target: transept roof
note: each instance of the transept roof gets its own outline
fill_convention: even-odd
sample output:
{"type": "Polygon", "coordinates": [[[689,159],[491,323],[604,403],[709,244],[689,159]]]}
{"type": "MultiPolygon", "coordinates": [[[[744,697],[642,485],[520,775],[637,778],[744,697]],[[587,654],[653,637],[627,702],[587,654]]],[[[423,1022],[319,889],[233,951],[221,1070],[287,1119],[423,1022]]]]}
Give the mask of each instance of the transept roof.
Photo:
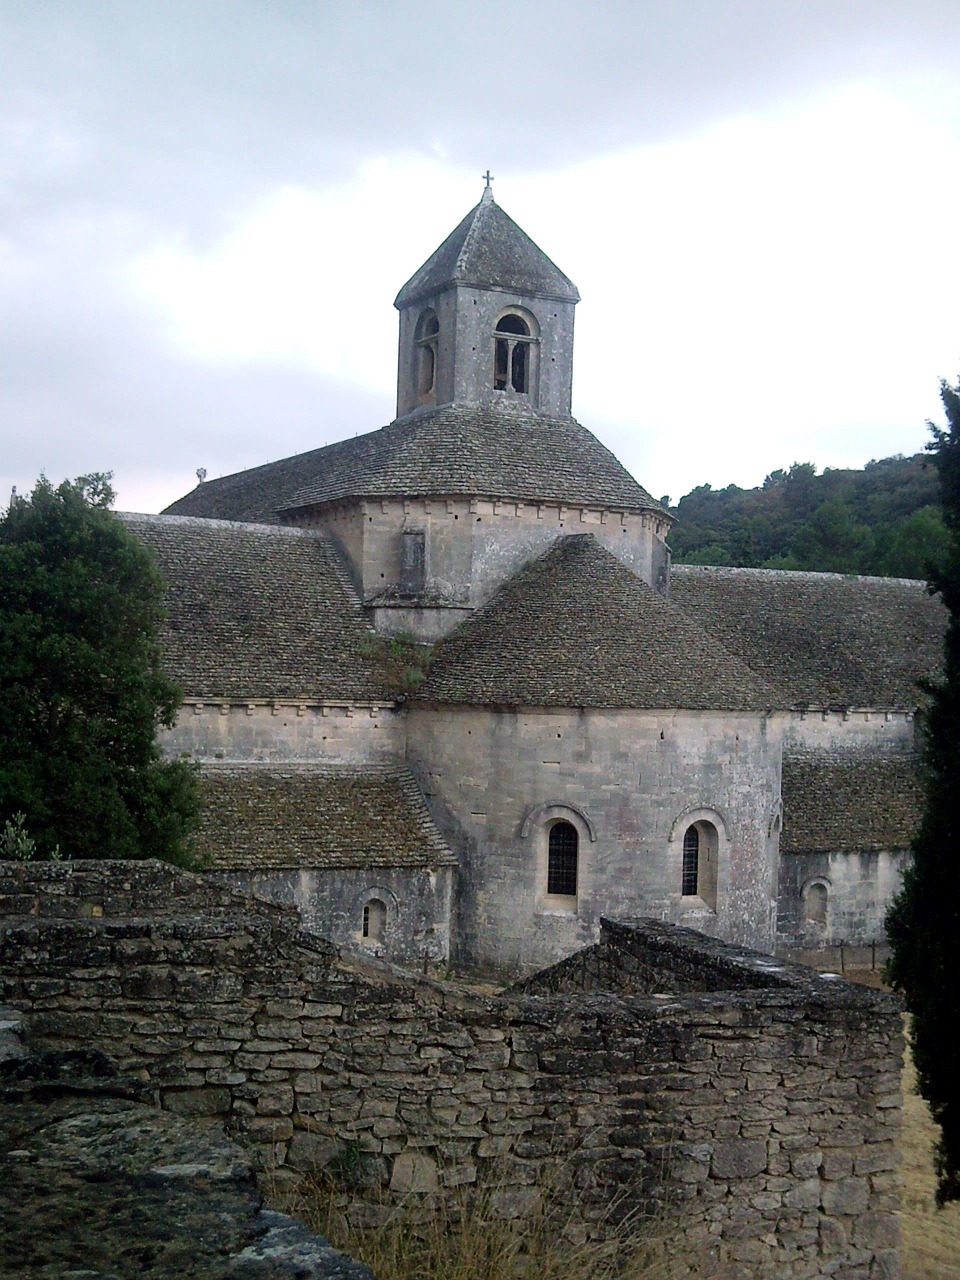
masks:
{"type": "Polygon", "coordinates": [[[779,690],[779,706],[916,708],[923,699],[917,682],[940,669],[945,615],[942,605],[920,581],[774,570],[756,570],[674,565],[671,574],[671,598],[730,652],[779,690]]]}

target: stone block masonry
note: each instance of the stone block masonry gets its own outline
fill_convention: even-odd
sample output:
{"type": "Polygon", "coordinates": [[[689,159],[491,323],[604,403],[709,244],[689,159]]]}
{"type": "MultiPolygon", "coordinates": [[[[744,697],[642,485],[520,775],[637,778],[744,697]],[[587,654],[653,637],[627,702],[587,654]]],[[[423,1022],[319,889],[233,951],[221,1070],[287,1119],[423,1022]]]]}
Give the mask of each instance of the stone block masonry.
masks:
{"type": "Polygon", "coordinates": [[[653,921],[604,923],[600,943],[500,996],[484,996],[382,967],[301,932],[295,912],[232,894],[209,880],[155,864],[5,864],[0,870],[0,1000],[24,1012],[37,1048],[99,1047],[154,1089],[163,1107],[182,1115],[218,1117],[266,1163],[309,1169],[348,1144],[365,1152],[369,1172],[398,1195],[497,1179],[504,1212],[521,1218],[537,1205],[543,1187],[572,1188],[588,1229],[608,1220],[611,1202],[626,1210],[657,1205],[677,1215],[677,1253],[700,1246],[745,1276],[870,1278],[897,1276],[895,1145],[899,1119],[900,1019],[896,1000],[653,921]]]}

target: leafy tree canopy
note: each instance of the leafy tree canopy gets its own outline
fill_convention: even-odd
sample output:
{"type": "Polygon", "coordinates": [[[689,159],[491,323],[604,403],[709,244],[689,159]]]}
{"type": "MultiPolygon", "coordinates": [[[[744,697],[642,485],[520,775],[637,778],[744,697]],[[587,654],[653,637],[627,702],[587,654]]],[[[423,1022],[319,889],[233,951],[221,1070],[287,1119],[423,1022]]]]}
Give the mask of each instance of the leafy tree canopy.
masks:
{"type": "Polygon", "coordinates": [[[948,613],[942,678],[928,683],[929,705],[924,717],[923,740],[926,769],[926,798],[924,816],[912,849],[914,858],[886,921],[892,953],[887,975],[904,995],[913,1019],[914,1056],[921,1090],[942,1130],[938,1154],[938,1200],[960,1200],[960,1034],[960,863],[954,853],[960,826],[960,616],[960,389],[943,384],[941,391],[948,419],[947,430],[930,425],[934,437],[930,446],[940,483],[946,549],[931,585],[940,593],[948,613]]]}
{"type": "Polygon", "coordinates": [[[673,510],[680,520],[671,533],[671,545],[677,562],[927,578],[943,557],[946,545],[946,530],[941,514],[935,469],[924,455],[870,461],[862,470],[828,469],[820,476],[812,463],[794,463],[789,469],[772,471],[758,488],[746,490],[732,485],[718,491],[704,484],[687,494],[673,510]]]}
{"type": "Polygon", "coordinates": [[[156,742],[157,728],[173,724],[180,693],[160,669],[161,578],[145,550],[108,508],[113,499],[109,475],[94,474],[54,487],[42,476],[29,498],[14,498],[0,521],[0,745],[0,856],[87,858],[161,858],[186,866],[192,862],[187,841],[198,811],[198,787],[188,764],[163,760],[156,742]]]}

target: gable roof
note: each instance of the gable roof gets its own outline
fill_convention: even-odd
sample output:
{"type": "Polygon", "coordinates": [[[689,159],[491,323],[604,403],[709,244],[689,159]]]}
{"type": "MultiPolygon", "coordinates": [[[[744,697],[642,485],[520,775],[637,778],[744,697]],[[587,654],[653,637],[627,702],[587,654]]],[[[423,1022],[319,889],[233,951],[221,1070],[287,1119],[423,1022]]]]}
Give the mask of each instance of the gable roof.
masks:
{"type": "Polygon", "coordinates": [[[166,621],[162,640],[166,669],[188,696],[208,699],[245,698],[281,698],[391,703],[393,699],[379,672],[360,603],[330,540],[313,531],[164,516],[126,515],[129,528],[153,554],[166,582],[166,621]]]}
{"type": "Polygon", "coordinates": [[[821,752],[801,752],[785,757],[782,768],[783,826],[780,844],[781,853],[861,852],[906,850],[919,827],[923,808],[923,790],[919,759],[913,752],[878,753],[874,750],[829,754],[821,752]]]}
{"type": "Polygon", "coordinates": [[[929,595],[925,584],[914,580],[860,577],[835,574],[677,565],[671,572],[671,600],[759,675],[780,690],[780,706],[842,706],[914,709],[922,699],[916,681],[940,670],[945,614],[939,599],[929,595]]]}
{"type": "Polygon", "coordinates": [[[196,841],[199,852],[210,857],[213,868],[263,870],[292,867],[310,868],[434,867],[456,865],[456,860],[429,816],[424,799],[411,774],[406,769],[368,766],[234,764],[203,767],[200,774],[204,805],[196,841]]]}
{"type": "Polygon", "coordinates": [[[542,557],[527,564],[480,610],[437,644],[427,678],[416,697],[434,702],[542,706],[763,710],[777,705],[775,692],[744,665],[707,637],[685,613],[662,598],[588,534],[560,537],[542,557]]]}
{"type": "Polygon", "coordinates": [[[415,413],[375,431],[288,459],[204,483],[168,507],[166,513],[271,523],[304,507],[350,498],[478,496],[528,502],[560,502],[566,505],[661,511],[660,507],[605,446],[574,418],[512,408],[449,406],[415,413]]]}
{"type": "Polygon", "coordinates": [[[487,188],[481,200],[401,289],[395,301],[397,308],[436,294],[453,285],[472,285],[576,302],[580,296],[576,287],[494,200],[491,189],[487,188]]]}

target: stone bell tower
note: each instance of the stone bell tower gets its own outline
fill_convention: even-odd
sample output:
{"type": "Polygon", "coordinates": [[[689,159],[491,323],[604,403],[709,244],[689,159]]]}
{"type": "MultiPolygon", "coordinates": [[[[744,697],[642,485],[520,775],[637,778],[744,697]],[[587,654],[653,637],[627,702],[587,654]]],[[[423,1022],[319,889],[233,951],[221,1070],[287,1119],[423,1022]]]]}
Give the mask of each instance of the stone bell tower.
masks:
{"type": "Polygon", "coordinates": [[[449,405],[528,408],[565,418],[571,411],[574,310],[579,297],[577,288],[495,202],[489,179],[481,200],[406,284],[394,302],[400,313],[397,417],[402,418],[418,410],[449,405]]]}

